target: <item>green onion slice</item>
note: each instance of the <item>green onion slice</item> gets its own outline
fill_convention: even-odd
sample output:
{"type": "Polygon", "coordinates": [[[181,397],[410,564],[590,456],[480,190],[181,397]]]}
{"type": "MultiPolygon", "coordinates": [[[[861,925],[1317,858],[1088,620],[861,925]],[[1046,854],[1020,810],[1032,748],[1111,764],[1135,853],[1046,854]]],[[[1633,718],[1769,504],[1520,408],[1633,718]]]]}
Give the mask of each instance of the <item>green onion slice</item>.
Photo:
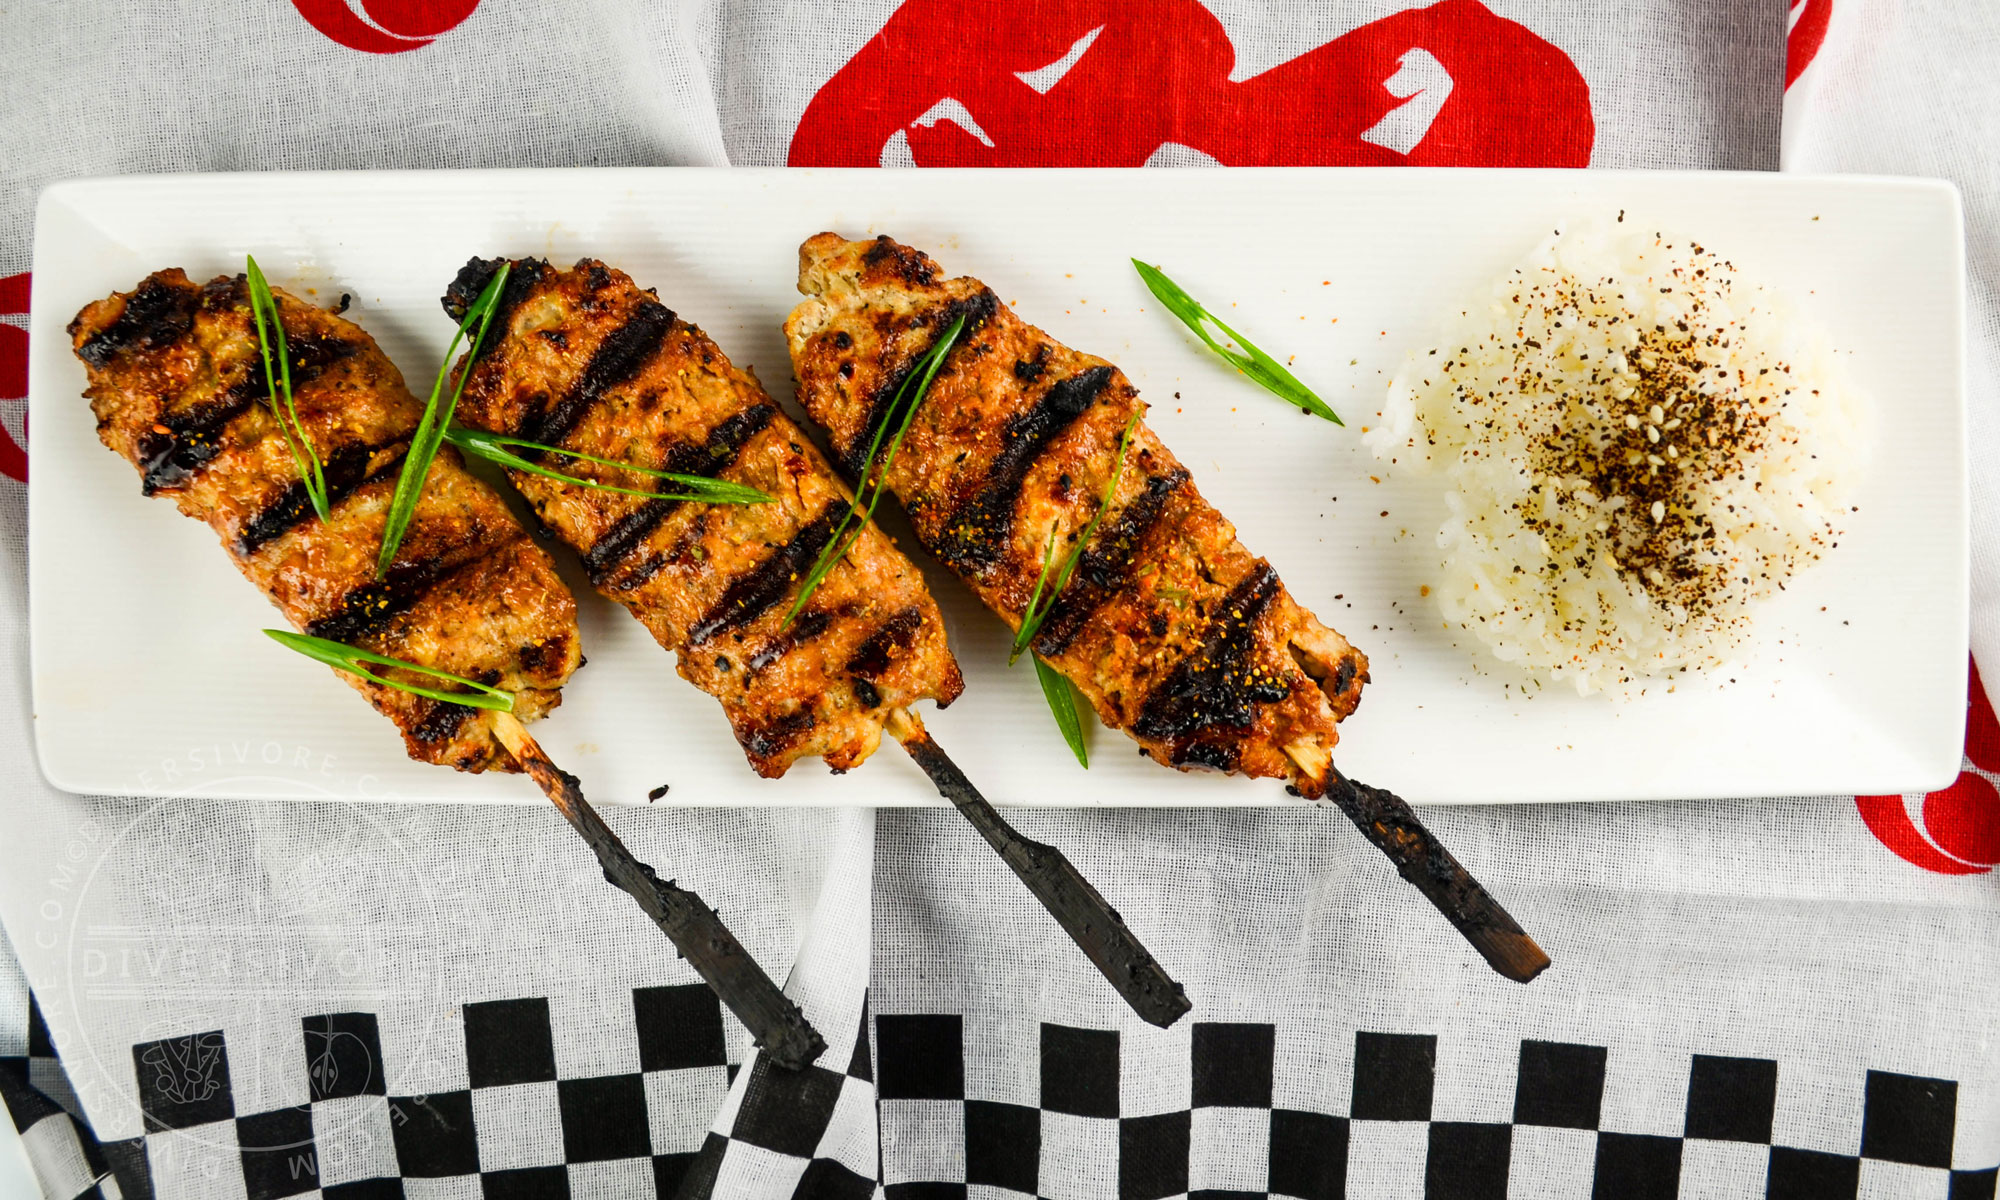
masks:
{"type": "Polygon", "coordinates": [[[253,256],[246,256],[246,282],[267,384],[269,404],[315,512],[322,522],[330,520],[330,504],[322,462],[298,419],[289,370],[289,356],[279,310],[265,276],[253,256]]]}
{"type": "Polygon", "coordinates": [[[1065,741],[1081,765],[1087,769],[1089,764],[1080,717],[1075,701],[1075,694],[1069,680],[1036,655],[1033,660],[1039,682],[1046,700],[1065,741]]]}
{"type": "Polygon", "coordinates": [[[866,528],[885,487],[888,472],[937,371],[964,329],[965,317],[961,313],[906,374],[891,403],[887,417],[875,431],[854,492],[854,499],[817,557],[780,628],[788,626],[866,528]],[[896,423],[896,431],[878,465],[876,458],[891,422],[896,423]]]}
{"type": "Polygon", "coordinates": [[[360,676],[370,681],[429,699],[482,709],[511,712],[515,706],[513,694],[472,679],[375,653],[330,640],[283,630],[265,629],[264,633],[278,643],[317,661],[360,676]],[[442,691],[387,678],[365,668],[363,663],[402,669],[475,689],[469,692],[442,691]]]}
{"type": "Polygon", "coordinates": [[[378,555],[377,576],[385,576],[413,517],[431,466],[442,443],[511,270],[511,261],[503,264],[464,315],[447,350],[406,455],[388,511],[378,555]],[[470,329],[473,335],[467,365],[441,409],[440,403],[458,347],[470,329]]]}
{"type": "Polygon", "coordinates": [[[1044,600],[1044,588],[1053,565],[1054,533],[1052,528],[1041,574],[1010,651],[1010,667],[1025,652],[1072,576],[1099,523],[1110,506],[1121,481],[1132,435],[1143,414],[1143,410],[1134,413],[1122,431],[1113,475],[1107,486],[1099,507],[1088,523],[1048,589],[1044,600]]]}
{"type": "Polygon", "coordinates": [[[1340,425],[1345,424],[1329,406],[1278,362],[1206,309],[1157,268],[1134,258],[1132,264],[1154,296],[1185,324],[1214,352],[1268,391],[1307,412],[1340,425]],[[1226,346],[1210,333],[1204,325],[1212,325],[1239,349],[1226,346]]]}
{"type": "Polygon", "coordinates": [[[712,504],[757,504],[773,502],[774,497],[756,488],[703,476],[669,472],[585,454],[524,439],[454,426],[444,432],[443,438],[464,452],[511,469],[527,472],[568,484],[651,499],[689,500],[712,504]],[[676,484],[684,491],[647,491],[614,485],[549,469],[513,452],[516,447],[630,471],[676,484]]]}

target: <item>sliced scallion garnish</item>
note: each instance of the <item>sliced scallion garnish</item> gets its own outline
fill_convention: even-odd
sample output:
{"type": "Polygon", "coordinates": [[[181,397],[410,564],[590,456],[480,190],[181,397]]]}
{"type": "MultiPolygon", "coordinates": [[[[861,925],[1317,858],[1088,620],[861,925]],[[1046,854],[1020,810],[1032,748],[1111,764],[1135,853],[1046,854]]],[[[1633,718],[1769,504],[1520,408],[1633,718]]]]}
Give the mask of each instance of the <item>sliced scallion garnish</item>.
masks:
{"type": "Polygon", "coordinates": [[[386,518],[377,563],[378,578],[386,574],[411,521],[431,465],[443,441],[489,324],[513,265],[507,261],[498,270],[463,317],[446,352],[419,423],[413,434],[386,518]],[[466,367],[441,408],[440,403],[459,344],[470,328],[473,337],[466,367]]]}
{"type": "MultiPolygon", "coordinates": [[[[1121,431],[1113,473],[1097,509],[1058,570],[1055,557],[1055,534],[1052,527],[1038,578],[1010,652],[1010,667],[1028,649],[1080,562],[1082,556],[1119,487],[1133,433],[1143,414],[1142,410],[1134,413],[1121,431]]],[[[1069,681],[1038,655],[1032,655],[1038,681],[1060,732],[1082,766],[1089,765],[1073,688],[1069,681]]]]}
{"type": "Polygon", "coordinates": [[[1136,411],[1124,427],[1119,440],[1114,472],[1106,488],[1099,506],[1049,586],[1054,551],[1053,530],[1045,555],[1041,574],[1010,651],[1010,666],[1026,651],[1073,574],[1098,525],[1109,508],[1121,481],[1132,435],[1143,414],[1136,411]]]}
{"type": "Polygon", "coordinates": [[[854,491],[854,499],[810,568],[804,582],[781,627],[789,626],[822,582],[867,528],[898,450],[942,363],[963,330],[966,319],[961,313],[906,374],[872,440],[854,491]],[[897,428],[878,464],[876,456],[883,448],[883,439],[892,422],[897,428]]]}
{"type": "Polygon", "coordinates": [[[1075,702],[1075,693],[1069,680],[1037,655],[1033,660],[1040,686],[1062,736],[1081,765],[1087,769],[1089,765],[1080,717],[1075,702]]]}
{"type": "Polygon", "coordinates": [[[669,472],[599,457],[523,439],[455,426],[444,433],[445,439],[464,452],[508,468],[546,477],[567,484],[645,498],[695,501],[712,504],[758,504],[772,502],[775,498],[757,488],[702,476],[669,472]],[[549,469],[513,452],[512,448],[525,449],[613,467],[670,482],[686,490],[678,492],[641,490],[614,485],[549,469]]]}
{"type": "Polygon", "coordinates": [[[1278,362],[1210,312],[1155,267],[1134,258],[1131,262],[1151,292],[1169,311],[1184,323],[1214,352],[1274,395],[1310,413],[1340,425],[1345,424],[1329,406],[1278,362]],[[1241,350],[1223,345],[1205,328],[1210,323],[1241,350]]]}
{"type": "Polygon", "coordinates": [[[278,643],[317,661],[360,676],[370,681],[429,699],[483,709],[512,712],[515,698],[510,693],[472,679],[375,653],[327,639],[277,629],[264,629],[264,633],[278,643]],[[469,692],[447,692],[387,678],[365,668],[364,663],[405,670],[475,689],[469,692]]]}
{"type": "Polygon", "coordinates": [[[316,515],[324,522],[330,518],[330,503],[322,462],[296,413],[289,369],[289,358],[281,316],[267,280],[253,256],[246,256],[246,283],[268,390],[268,402],[316,515]]]}

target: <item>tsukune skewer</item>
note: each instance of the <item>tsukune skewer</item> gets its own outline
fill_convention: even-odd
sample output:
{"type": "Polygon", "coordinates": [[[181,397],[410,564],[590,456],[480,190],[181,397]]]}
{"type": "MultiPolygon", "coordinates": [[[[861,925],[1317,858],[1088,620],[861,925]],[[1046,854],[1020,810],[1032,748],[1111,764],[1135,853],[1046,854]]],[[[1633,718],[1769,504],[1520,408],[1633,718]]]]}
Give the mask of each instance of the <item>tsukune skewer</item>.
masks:
{"type": "Polygon", "coordinates": [[[334,313],[270,289],[284,404],[265,367],[265,347],[247,276],[222,276],[202,285],[171,268],[84,308],[69,327],[102,441],[138,468],[144,494],[164,496],[213,529],[236,565],[301,633],[409,666],[343,670],[340,676],[396,725],[412,759],[465,771],[526,771],[590,845],[609,879],[632,895],[777,1062],[800,1067],[823,1051],[824,1042],[703,902],[636,860],[584,800],[574,778],[555,767],[524,727],[560,703],[560,689],[581,661],[574,599],[499,496],[447,449],[431,461],[409,522],[387,563],[378,565],[389,509],[422,407],[368,333],[334,313]],[[435,691],[440,673],[468,680],[505,706],[481,707],[404,690],[413,684],[435,691]]]}
{"type": "Polygon", "coordinates": [[[445,291],[446,312],[460,319],[504,266],[509,271],[487,340],[463,361],[458,420],[483,436],[509,439],[517,458],[508,475],[546,527],[577,552],[594,587],[627,608],[677,660],[679,674],[720,701],[749,763],[761,775],[776,778],[802,757],[820,756],[837,772],[860,765],[889,731],[1047,908],[1136,1012],[1152,1024],[1168,1025],[1190,1008],[1183,992],[1060,850],[1022,837],[978,793],[924,731],[910,708],[924,699],[947,705],[963,688],[937,606],[919,572],[861,512],[848,519],[855,497],[748,371],[737,368],[711,339],[622,272],[589,258],[562,272],[541,261],[474,258],[445,291]],[[761,490],[770,502],[714,504],[677,496],[672,487],[632,467],[725,481],[761,490]]]}

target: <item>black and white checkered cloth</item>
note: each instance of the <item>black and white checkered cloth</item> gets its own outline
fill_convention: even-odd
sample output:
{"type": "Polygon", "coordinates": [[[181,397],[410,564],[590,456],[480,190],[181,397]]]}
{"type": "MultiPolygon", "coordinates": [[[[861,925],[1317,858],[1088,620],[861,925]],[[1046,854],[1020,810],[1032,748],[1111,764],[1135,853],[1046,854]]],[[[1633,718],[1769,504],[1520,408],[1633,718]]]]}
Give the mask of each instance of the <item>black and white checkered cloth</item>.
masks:
{"type": "Polygon", "coordinates": [[[228,1195],[267,1200],[291,1196],[538,1197],[675,1195],[703,1147],[703,1129],[727,1098],[739,1067],[727,1061],[721,1007],[705,985],[693,984],[634,990],[631,1025],[619,1032],[636,1046],[636,1071],[585,1078],[562,1078],[557,1071],[547,998],[526,998],[463,1005],[465,1087],[418,1096],[387,1094],[377,1019],[366,1012],[317,1015],[302,1020],[298,1068],[310,1077],[311,1103],[259,1113],[237,1112],[229,1080],[228,1046],[219,1030],[135,1046],[132,1054],[148,1133],[129,1143],[128,1160],[147,1171],[149,1193],[161,1200],[228,1195]],[[242,1188],[219,1188],[217,1164],[240,1160],[242,1188]]]}
{"type": "Polygon", "coordinates": [[[1865,1196],[1993,1197],[1995,1169],[1951,1171],[1957,1084],[1869,1071],[1858,1146],[1844,1155],[1772,1144],[1781,1065],[1775,1060],[1693,1055],[1688,1066],[1683,1122],[1670,1132],[1640,1133],[1604,1129],[1602,1104],[1610,1058],[1605,1047],[1534,1041],[1490,1048],[1493,1059],[1515,1058],[1511,1110],[1503,1119],[1479,1122],[1433,1119],[1437,1092],[1465,1084],[1438,1076],[1437,1037],[1428,1034],[1357,1032],[1344,1112],[1304,1111],[1277,1100],[1276,1028],[1269,1024],[1194,1023],[1190,1029],[1185,1105],[1166,1111],[1131,1112],[1116,1031],[1041,1025],[1039,1088],[1004,1097],[969,1093],[961,1018],[912,1014],[878,1018],[882,1126],[916,1135],[884,1142],[890,1197],[1045,1197],[1049,1200],[1290,1197],[1312,1200],[1404,1195],[1473,1200],[1529,1195],[1658,1200],[1687,1196],[1767,1196],[1777,1200],[1830,1200],[1865,1196]]]}
{"type": "Polygon", "coordinates": [[[31,1011],[26,1054],[0,1057],[0,1089],[47,1197],[378,1200],[387,1197],[792,1197],[807,1200],[943,1200],[1100,1200],[1417,1197],[1457,1200],[1535,1196],[1628,1200],[1739,1196],[1791,1200],[1879,1197],[1993,1200],[1997,1168],[1954,1169],[1958,1083],[1868,1070],[1851,1153],[1785,1145],[1778,1116],[1788,1078],[1777,1059],[1695,1054],[1688,1058],[1678,1127],[1647,1133],[1607,1127],[1604,1097],[1620,1066],[1607,1047],[1531,1040],[1482,1048],[1489,1066],[1511,1059],[1512,1091],[1502,1120],[1439,1120],[1442,1109],[1464,1109],[1473,1082],[1441,1069],[1436,1035],[1357,1031],[1341,1112],[1294,1107],[1284,1098],[1328,1082],[1287,1079],[1274,1024],[1198,1022],[1187,1027],[1185,1068],[1167,1085],[1181,1101],[1162,1110],[1161,1079],[1135,1077],[1116,1031],[1040,1024],[1036,1078],[1011,1089],[967,1053],[966,1020],[958,1014],[886,1014],[860,1023],[804,1072],[728,1062],[724,1013],[701,985],[635,989],[629,1027],[637,1071],[572,1079],[558,1072],[546,997],[463,1005],[466,1087],[419,1097],[387,1094],[381,1029],[371,1013],[322,1014],[302,1019],[295,1068],[309,1079],[310,1103],[266,1112],[237,1111],[225,1036],[211,1031],[131,1047],[146,1133],[102,1144],[59,1101],[69,1087],[37,1014],[31,1011]]]}

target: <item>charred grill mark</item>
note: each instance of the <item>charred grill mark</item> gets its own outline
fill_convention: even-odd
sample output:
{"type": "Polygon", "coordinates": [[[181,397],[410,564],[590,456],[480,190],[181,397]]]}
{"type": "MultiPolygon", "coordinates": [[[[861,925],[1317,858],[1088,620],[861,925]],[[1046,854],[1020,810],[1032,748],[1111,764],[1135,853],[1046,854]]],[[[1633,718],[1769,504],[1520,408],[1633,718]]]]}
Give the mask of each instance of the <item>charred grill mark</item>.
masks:
{"type": "MultiPolygon", "coordinates": [[[[633,377],[658,351],[674,323],[675,313],[650,298],[642,300],[625,324],[609,333],[600,343],[587,364],[560,401],[536,419],[523,424],[533,430],[522,436],[549,445],[561,445],[585,414],[611,389],[633,377]]],[[[535,457],[525,451],[523,457],[535,457]]]]}
{"type": "Polygon", "coordinates": [[[1345,693],[1354,680],[1359,669],[1354,658],[1351,654],[1342,658],[1334,673],[1332,691],[1336,696],[1345,693]]]}
{"type": "Polygon", "coordinates": [[[1235,741],[1215,742],[1194,741],[1178,749],[1173,756],[1174,764],[1182,766],[1202,766],[1225,772],[1234,772],[1240,761],[1241,745],[1235,741]]]}
{"type": "MultiPolygon", "coordinates": [[[[770,404],[759,404],[730,415],[711,430],[702,445],[676,444],[659,469],[681,474],[714,478],[736,462],[749,441],[767,427],[777,410],[770,404]]],[[[647,500],[618,521],[583,556],[584,565],[593,585],[603,586],[614,570],[684,501],[672,499],[647,500]]],[[[677,486],[665,481],[659,481],[662,489],[677,486]]]]}
{"type": "Polygon", "coordinates": [[[400,614],[417,604],[441,581],[458,569],[441,554],[426,559],[393,565],[383,579],[366,581],[351,589],[334,612],[309,623],[304,630],[306,634],[352,645],[360,639],[378,631],[400,614]]]}
{"type": "Polygon", "coordinates": [[[1234,740],[1255,724],[1257,704],[1281,701],[1290,693],[1289,683],[1254,660],[1256,626],[1279,592],[1280,582],[1272,566],[1260,560],[1254,570],[1217,606],[1199,647],[1176,665],[1147,696],[1131,732],[1142,738],[1168,744],[1172,763],[1212,765],[1225,754],[1231,758],[1227,769],[1234,769],[1234,740]],[[1212,730],[1228,741],[1203,741],[1201,735],[1212,730]]]}
{"type": "MultiPolygon", "coordinates": [[[[236,553],[248,555],[297,526],[313,511],[304,480],[294,480],[278,498],[244,524],[235,541],[236,553]]],[[[367,473],[367,467],[376,455],[399,444],[391,442],[378,445],[352,445],[345,447],[326,460],[324,471],[327,485],[329,508],[335,508],[362,486],[393,475],[404,461],[401,453],[374,474],[367,473]]]]}
{"type": "Polygon", "coordinates": [[[886,263],[899,281],[915,287],[926,287],[936,283],[937,267],[924,253],[897,242],[887,235],[880,235],[863,255],[863,264],[872,269],[881,269],[886,263]]]}
{"type": "Polygon", "coordinates": [[[148,276],[128,297],[118,317],[83,342],[75,352],[89,367],[104,369],[119,353],[131,348],[159,349],[179,341],[192,327],[198,295],[193,289],[173,286],[148,276]]]}
{"type": "Polygon", "coordinates": [[[860,430],[844,448],[837,448],[842,466],[852,475],[859,474],[876,431],[890,416],[889,410],[909,373],[920,362],[939,336],[962,314],[967,322],[958,343],[962,347],[995,315],[1000,306],[997,295],[983,288],[978,294],[937,307],[929,316],[918,319],[929,327],[931,334],[923,349],[912,354],[907,361],[884,378],[868,401],[868,415],[860,430]]]}
{"type": "Polygon", "coordinates": [[[976,495],[952,514],[936,540],[938,556],[955,569],[976,571],[997,561],[1013,523],[1023,481],[1046,448],[1094,404],[1115,371],[1109,365],[1090,368],[1055,383],[1033,407],[1012,419],[1003,435],[1003,443],[976,495]]]}
{"type": "Polygon", "coordinates": [[[813,521],[799,530],[791,540],[762,562],[732,581],[707,614],[688,631],[688,644],[697,646],[727,631],[752,622],[784,597],[801,575],[806,572],[833,535],[833,526],[849,511],[845,500],[835,500],[813,521]]]}
{"type": "Polygon", "coordinates": [[[240,273],[234,276],[220,276],[201,285],[199,293],[200,310],[206,313],[216,313],[228,311],[240,306],[247,306],[248,300],[247,276],[240,273]]]}
{"type": "Polygon", "coordinates": [[[772,758],[781,754],[807,734],[815,725],[816,719],[811,709],[807,708],[762,724],[738,731],[738,740],[753,761],[772,758]]]}
{"type": "Polygon", "coordinates": [[[909,606],[899,610],[886,619],[857,649],[845,666],[846,673],[864,680],[871,680],[887,673],[898,656],[913,646],[923,626],[923,613],[919,607],[909,606]]]}
{"type": "Polygon", "coordinates": [[[183,487],[199,469],[221,451],[223,430],[252,404],[251,393],[240,386],[217,397],[172,413],[162,413],[151,427],[137,439],[137,447],[143,494],[150,496],[158,491],[183,487]]]}
{"type": "MultiPolygon", "coordinates": [[[[490,352],[503,340],[516,310],[549,271],[549,263],[536,257],[516,261],[490,322],[488,335],[481,348],[481,357],[490,352]]],[[[462,321],[465,314],[506,260],[502,258],[482,259],[473,257],[461,268],[441,299],[443,310],[456,321],[462,321]]]]}
{"type": "Polygon", "coordinates": [[[1046,659],[1063,653],[1102,607],[1128,587],[1141,549],[1154,526],[1159,522],[1172,496],[1192,478],[1185,468],[1177,466],[1171,473],[1147,478],[1145,487],[1107,527],[1102,527],[1093,546],[1086,548],[1068,585],[1056,599],[1035,640],[1035,650],[1046,659]]]}
{"type": "Polygon", "coordinates": [[[1017,360],[1012,369],[1016,379],[1025,384],[1031,384],[1039,380],[1046,370],[1051,353],[1051,346],[1045,342],[1038,345],[1032,357],[1028,359],[1017,360]]]}
{"type": "MultiPolygon", "coordinates": [[[[161,490],[182,487],[223,449],[223,435],[229,424],[270,393],[259,355],[239,382],[223,393],[180,410],[160,413],[153,425],[139,437],[137,445],[143,493],[150,496],[161,490]]],[[[295,339],[288,337],[286,347],[294,393],[319,377],[329,366],[355,354],[357,348],[352,342],[305,334],[295,339]]]]}
{"type": "Polygon", "coordinates": [[[443,701],[430,701],[428,711],[422,719],[410,729],[408,736],[419,743],[434,745],[447,743],[457,736],[466,719],[472,716],[475,710],[468,706],[443,701]]]}
{"type": "Polygon", "coordinates": [[[750,673],[759,672],[793,650],[811,641],[826,631],[832,624],[833,614],[825,610],[809,609],[800,614],[789,629],[775,636],[747,660],[746,671],[750,673]]]}
{"type": "Polygon", "coordinates": [[[671,546],[651,554],[624,569],[622,573],[609,573],[599,589],[607,594],[635,591],[649,581],[662,569],[671,564],[686,564],[691,561],[699,561],[702,541],[707,532],[712,509],[699,513],[671,546]]]}
{"type": "Polygon", "coordinates": [[[558,673],[567,661],[570,641],[566,633],[557,633],[518,648],[517,655],[522,670],[533,675],[552,676],[558,673]]]}

